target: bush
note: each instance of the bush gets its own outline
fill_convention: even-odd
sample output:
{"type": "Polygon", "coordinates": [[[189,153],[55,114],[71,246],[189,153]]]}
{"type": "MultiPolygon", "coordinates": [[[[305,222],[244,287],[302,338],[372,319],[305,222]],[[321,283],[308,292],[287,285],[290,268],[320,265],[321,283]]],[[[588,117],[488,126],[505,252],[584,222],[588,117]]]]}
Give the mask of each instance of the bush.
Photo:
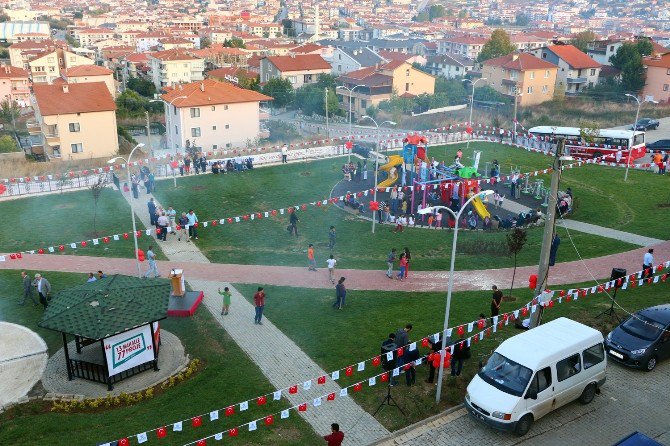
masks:
{"type": "Polygon", "coordinates": [[[283,121],[275,120],[271,120],[266,123],[266,125],[270,133],[268,141],[273,143],[278,142],[289,143],[300,138],[300,134],[299,133],[293,124],[283,121]]]}
{"type": "Polygon", "coordinates": [[[9,135],[4,135],[0,137],[0,153],[7,153],[18,152],[19,148],[14,139],[9,135]]]}

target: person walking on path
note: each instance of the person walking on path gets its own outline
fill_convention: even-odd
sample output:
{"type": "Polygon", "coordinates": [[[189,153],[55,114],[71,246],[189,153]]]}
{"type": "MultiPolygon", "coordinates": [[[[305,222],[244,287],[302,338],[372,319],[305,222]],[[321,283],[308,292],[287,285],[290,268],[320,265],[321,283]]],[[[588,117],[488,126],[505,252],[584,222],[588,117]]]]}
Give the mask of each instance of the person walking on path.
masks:
{"type": "Polygon", "coordinates": [[[39,304],[35,298],[32,292],[32,286],[31,279],[25,271],[22,271],[21,273],[23,288],[23,300],[18,305],[24,306],[28,297],[33,301],[33,305],[36,306],[39,304]]]}
{"type": "Polygon", "coordinates": [[[329,274],[329,279],[333,284],[335,283],[334,278],[334,269],[337,262],[334,258],[335,257],[331,254],[327,260],[327,266],[329,274]]]}
{"type": "Polygon", "coordinates": [[[265,300],[265,293],[263,287],[258,287],[258,291],[254,294],[255,314],[254,323],[262,326],[262,317],[264,308],[265,300]]]}
{"type": "Polygon", "coordinates": [[[404,252],[400,254],[399,263],[399,273],[397,274],[397,278],[398,280],[403,281],[405,276],[407,265],[407,259],[405,254],[404,252]]]}
{"type": "Polygon", "coordinates": [[[42,305],[43,304],[45,311],[48,305],[49,296],[51,291],[51,286],[47,279],[43,278],[38,272],[34,277],[33,285],[36,289],[39,296],[39,300],[42,305]]]}
{"type": "Polygon", "coordinates": [[[335,226],[331,225],[329,231],[329,249],[332,251],[336,243],[336,233],[335,226]]]}
{"type": "Polygon", "coordinates": [[[282,165],[287,163],[288,148],[286,144],[284,144],[281,148],[282,165]]]}
{"type": "Polygon", "coordinates": [[[131,182],[132,192],[134,199],[138,199],[139,197],[139,185],[140,181],[136,173],[131,176],[131,182]]]}
{"type": "Polygon", "coordinates": [[[153,251],[153,247],[154,246],[150,245],[146,253],[146,257],[148,262],[149,268],[145,274],[144,273],[144,278],[148,278],[150,274],[154,273],[154,278],[160,277],[157,267],[156,260],[156,256],[153,251]]]}
{"type": "Polygon", "coordinates": [[[166,214],[169,220],[169,224],[171,228],[173,235],[176,235],[176,216],[177,214],[176,209],[175,211],[171,205],[166,212],[166,214]]]}
{"type": "Polygon", "coordinates": [[[229,287],[225,287],[223,293],[219,287],[218,289],[218,293],[223,297],[223,301],[221,315],[228,315],[231,302],[231,293],[229,289],[229,287]]]}
{"type": "Polygon", "coordinates": [[[316,265],[316,261],[314,255],[314,249],[313,244],[309,244],[307,252],[308,262],[308,271],[317,271],[316,265]]]}
{"type": "Polygon", "coordinates": [[[645,278],[651,276],[654,264],[654,260],[653,255],[654,250],[650,248],[647,253],[644,254],[643,259],[643,277],[641,278],[645,278]]]}
{"type": "Polygon", "coordinates": [[[189,221],[186,213],[184,212],[183,211],[179,219],[179,223],[180,231],[178,236],[178,240],[179,242],[183,236],[187,242],[190,242],[188,234],[188,223],[189,221]]]}
{"type": "Polygon", "coordinates": [[[327,435],[323,437],[326,442],[328,446],[341,446],[343,442],[344,438],[344,433],[339,430],[339,424],[335,423],[331,423],[331,434],[327,435]]]}
{"type": "Polygon", "coordinates": [[[150,219],[150,224],[155,227],[157,219],[157,215],[156,211],[157,209],[156,204],[153,197],[152,197],[147,204],[148,208],[148,211],[150,219]]]}
{"type": "Polygon", "coordinates": [[[198,240],[197,232],[196,223],[198,223],[198,219],[196,215],[193,210],[194,209],[190,209],[187,215],[188,221],[188,226],[189,238],[194,238],[192,239],[198,240]]]}
{"type": "Polygon", "coordinates": [[[297,224],[299,220],[296,210],[295,210],[290,214],[289,221],[290,225],[289,226],[289,230],[290,234],[294,234],[297,238],[298,234],[297,224]]]}
{"type": "Polygon", "coordinates": [[[387,266],[388,266],[386,274],[388,278],[393,278],[393,266],[396,259],[396,249],[394,248],[393,247],[387,257],[387,266]]]}
{"type": "Polygon", "coordinates": [[[341,310],[345,303],[346,295],[346,288],[344,284],[345,277],[341,277],[338,281],[336,288],[336,302],[332,306],[341,310]]]}
{"type": "Polygon", "coordinates": [[[499,314],[501,304],[503,296],[502,290],[501,292],[495,284],[492,287],[493,292],[491,304],[491,316],[498,316],[499,314]]]}

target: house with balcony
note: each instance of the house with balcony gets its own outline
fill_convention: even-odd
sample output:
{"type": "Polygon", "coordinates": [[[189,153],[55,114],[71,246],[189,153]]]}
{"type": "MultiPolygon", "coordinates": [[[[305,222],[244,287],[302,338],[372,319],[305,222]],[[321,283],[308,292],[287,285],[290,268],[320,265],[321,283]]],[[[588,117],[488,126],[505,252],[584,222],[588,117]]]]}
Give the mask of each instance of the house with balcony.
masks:
{"type": "Polygon", "coordinates": [[[72,67],[62,71],[62,77],[67,84],[98,82],[104,82],[113,98],[116,98],[117,92],[116,82],[113,75],[113,71],[105,67],[94,65],[84,65],[80,66],[72,67]]]}
{"type": "Polygon", "coordinates": [[[590,88],[594,86],[598,83],[602,65],[572,45],[551,45],[539,49],[533,50],[532,54],[546,61],[558,66],[557,79],[557,86],[564,88],[566,94],[577,94],[585,88],[590,88]]]}
{"type": "Polygon", "coordinates": [[[667,104],[670,103],[670,51],[665,54],[644,58],[643,63],[646,69],[646,79],[644,88],[641,95],[646,98],[650,98],[656,101],[667,104]]]}
{"type": "Polygon", "coordinates": [[[50,159],[70,159],[74,160],[114,156],[118,151],[117,123],[115,114],[116,105],[105,83],[101,82],[52,85],[34,85],[31,100],[35,115],[35,120],[28,123],[29,133],[40,136],[41,144],[33,147],[32,154],[43,155],[50,159]]]}
{"type": "Polygon", "coordinates": [[[527,53],[513,53],[508,55],[488,60],[482,63],[482,78],[486,78],[486,83],[500,93],[512,97],[518,95],[519,105],[535,105],[552,99],[555,89],[558,66],[527,53]]]}
{"type": "Polygon", "coordinates": [[[29,75],[28,71],[21,68],[5,65],[0,67],[0,103],[7,101],[14,102],[20,107],[25,107],[30,105],[30,92],[29,75]]]}
{"type": "Polygon", "coordinates": [[[50,84],[61,77],[61,71],[78,66],[96,64],[93,60],[88,58],[60,48],[58,48],[35,55],[28,63],[29,68],[33,84],[45,83],[50,84]]]}
{"type": "Polygon", "coordinates": [[[181,83],[190,83],[203,80],[204,64],[204,59],[195,57],[183,50],[179,49],[174,49],[152,53],[148,56],[150,67],[151,78],[158,91],[181,83]]]}
{"type": "Polygon", "coordinates": [[[212,79],[175,86],[161,96],[165,104],[166,122],[167,131],[166,135],[168,147],[178,149],[190,146],[201,147],[206,150],[212,150],[242,146],[248,141],[258,138],[261,132],[260,126],[261,112],[259,103],[272,100],[272,98],[257,92],[240,88],[229,82],[222,82],[212,79]]]}
{"type": "Polygon", "coordinates": [[[438,54],[457,55],[475,60],[477,59],[484,45],[488,40],[487,38],[474,36],[458,36],[456,37],[446,38],[442,40],[438,41],[438,54]]]}
{"type": "Polygon", "coordinates": [[[334,48],[332,57],[330,60],[332,67],[332,71],[333,75],[339,75],[369,67],[385,63],[387,61],[377,53],[365,47],[359,48],[334,48]]]}
{"type": "Polygon", "coordinates": [[[463,77],[469,72],[474,69],[475,64],[474,60],[458,55],[432,55],[427,58],[426,68],[429,73],[435,76],[440,76],[445,77],[448,79],[463,77]]]}
{"type": "Polygon", "coordinates": [[[260,64],[260,78],[262,83],[268,82],[272,78],[284,78],[289,80],[295,89],[299,88],[307,84],[316,83],[320,75],[331,73],[331,65],[319,55],[311,54],[303,55],[271,56],[261,59],[260,64]]]}

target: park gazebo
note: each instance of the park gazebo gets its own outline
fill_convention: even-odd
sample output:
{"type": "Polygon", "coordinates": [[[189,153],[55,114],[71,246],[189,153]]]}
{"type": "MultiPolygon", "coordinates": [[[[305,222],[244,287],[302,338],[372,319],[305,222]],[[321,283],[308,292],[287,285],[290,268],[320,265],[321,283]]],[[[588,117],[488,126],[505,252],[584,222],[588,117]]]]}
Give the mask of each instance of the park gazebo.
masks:
{"type": "Polygon", "coordinates": [[[149,369],[158,370],[158,359],[160,339],[160,329],[158,321],[166,318],[171,287],[167,280],[149,280],[120,275],[114,275],[68,289],[54,295],[38,325],[44,328],[59,331],[62,335],[68,380],[76,377],[106,384],[111,392],[114,383],[149,369]],[[76,351],[71,352],[68,346],[68,336],[74,336],[76,351]]]}

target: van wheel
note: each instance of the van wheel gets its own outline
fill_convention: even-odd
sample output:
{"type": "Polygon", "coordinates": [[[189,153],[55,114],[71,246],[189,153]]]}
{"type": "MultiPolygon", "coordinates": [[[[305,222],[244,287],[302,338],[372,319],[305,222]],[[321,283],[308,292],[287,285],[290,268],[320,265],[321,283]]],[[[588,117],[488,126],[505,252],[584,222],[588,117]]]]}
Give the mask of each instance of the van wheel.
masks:
{"type": "Polygon", "coordinates": [[[515,430],[516,436],[523,436],[527,434],[531,427],[533,422],[533,418],[531,414],[526,414],[518,421],[515,430]]]}
{"type": "Polygon", "coordinates": [[[644,370],[648,372],[650,372],[655,369],[657,362],[657,358],[654,356],[653,356],[649,358],[645,366],[644,370]]]}
{"type": "Polygon", "coordinates": [[[596,393],[597,388],[595,384],[591,383],[584,389],[579,399],[580,403],[584,404],[588,404],[593,401],[594,398],[596,393]]]}

